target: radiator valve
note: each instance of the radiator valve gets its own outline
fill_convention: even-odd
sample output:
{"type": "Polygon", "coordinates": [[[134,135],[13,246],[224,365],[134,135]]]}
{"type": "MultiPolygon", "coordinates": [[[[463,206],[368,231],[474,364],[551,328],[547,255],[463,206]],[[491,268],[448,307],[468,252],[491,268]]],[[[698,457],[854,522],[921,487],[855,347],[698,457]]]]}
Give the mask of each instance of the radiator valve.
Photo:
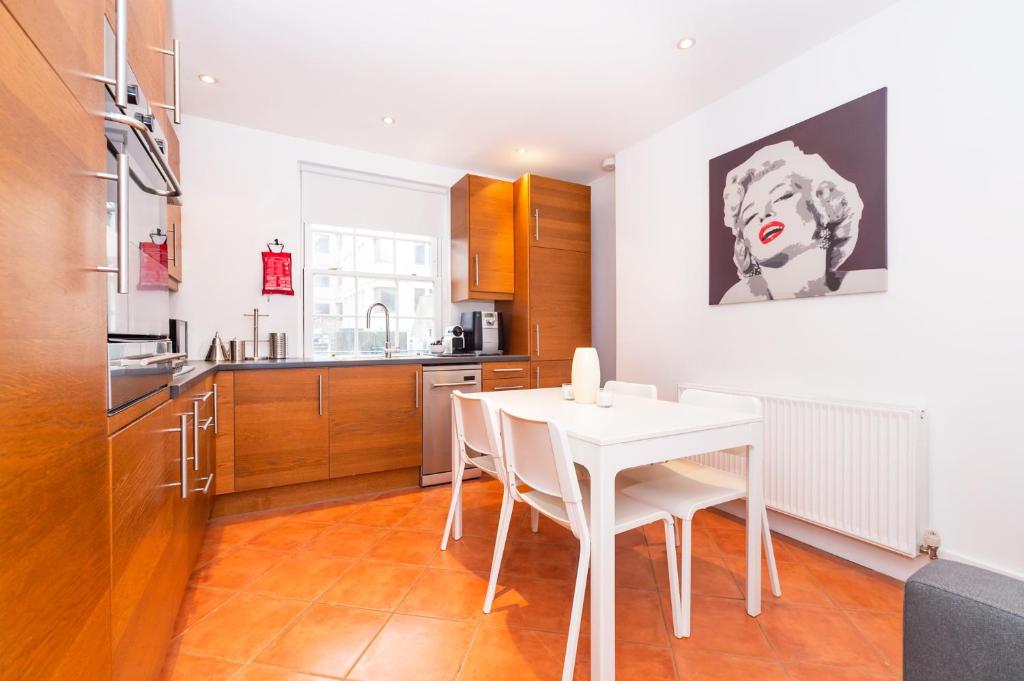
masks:
{"type": "Polygon", "coordinates": [[[930,560],[936,560],[938,557],[938,550],[940,543],[940,536],[936,531],[929,529],[924,533],[923,542],[920,547],[920,553],[928,555],[930,560]]]}

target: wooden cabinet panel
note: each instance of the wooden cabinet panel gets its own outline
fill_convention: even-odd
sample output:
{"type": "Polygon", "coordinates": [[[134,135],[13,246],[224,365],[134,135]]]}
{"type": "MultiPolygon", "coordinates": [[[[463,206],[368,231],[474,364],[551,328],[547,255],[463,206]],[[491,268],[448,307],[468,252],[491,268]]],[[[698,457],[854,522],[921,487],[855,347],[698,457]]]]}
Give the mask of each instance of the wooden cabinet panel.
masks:
{"type": "Polygon", "coordinates": [[[422,455],[422,406],[419,392],[422,385],[421,365],[398,365],[337,368],[330,369],[330,409],[331,417],[330,474],[332,478],[418,466],[422,455]]]}
{"type": "Polygon", "coordinates": [[[103,86],[89,76],[103,74],[103,26],[104,0],[4,0],[5,5],[42,54],[87,111],[101,111],[103,107],[103,86]]]}
{"type": "Polygon", "coordinates": [[[589,253],[535,247],[530,249],[530,320],[531,324],[530,353],[531,359],[542,361],[572,359],[576,347],[590,346],[591,309],[590,290],[590,258],[589,253]]]}
{"type": "Polygon", "coordinates": [[[559,361],[537,361],[531,362],[531,370],[532,388],[544,388],[559,387],[564,383],[571,383],[571,376],[572,360],[561,360],[559,361]]]}
{"type": "Polygon", "coordinates": [[[451,265],[453,301],[511,299],[514,288],[514,271],[512,197],[512,183],[473,175],[467,175],[451,188],[451,265]]]}
{"type": "Polygon", "coordinates": [[[527,389],[531,387],[529,370],[528,366],[518,378],[508,378],[492,379],[484,378],[482,382],[482,389],[484,392],[522,389],[527,389]]]}
{"type": "Polygon", "coordinates": [[[235,491],[234,470],[234,439],[235,435],[234,416],[234,371],[219,371],[214,380],[217,390],[217,428],[214,436],[216,465],[215,470],[215,493],[219,495],[235,491]]]}
{"type": "Polygon", "coordinates": [[[109,438],[112,493],[111,563],[112,567],[111,629],[114,679],[156,678],[160,671],[189,573],[180,537],[176,537],[175,507],[185,503],[180,497],[180,433],[174,431],[179,425],[172,403],[168,402],[109,438]]]}
{"type": "Polygon", "coordinates": [[[529,175],[529,186],[531,205],[530,216],[534,223],[531,245],[541,247],[587,252],[591,250],[590,241],[590,186],[572,183],[534,175],[529,175]]]}
{"type": "Polygon", "coordinates": [[[46,27],[53,35],[41,38],[39,24],[26,22],[33,34],[28,36],[4,4],[0,4],[0,239],[11,247],[0,250],[0,266],[9,290],[3,301],[3,360],[0,364],[0,409],[5,417],[0,439],[0,674],[10,679],[102,679],[110,677],[110,485],[106,429],[105,276],[88,270],[104,261],[105,184],[90,175],[106,168],[102,120],[81,105],[33,42],[38,37],[42,46],[88,39],[89,29],[78,36],[59,22],[46,27]]]}
{"type": "Polygon", "coordinates": [[[270,370],[236,371],[234,379],[235,403],[235,490],[242,491],[326,479],[329,473],[328,452],[328,377],[326,369],[276,369],[270,370]]]}
{"type": "Polygon", "coordinates": [[[522,361],[520,362],[486,362],[482,364],[482,377],[484,380],[495,379],[524,379],[527,375],[529,371],[529,361],[522,361]]]}

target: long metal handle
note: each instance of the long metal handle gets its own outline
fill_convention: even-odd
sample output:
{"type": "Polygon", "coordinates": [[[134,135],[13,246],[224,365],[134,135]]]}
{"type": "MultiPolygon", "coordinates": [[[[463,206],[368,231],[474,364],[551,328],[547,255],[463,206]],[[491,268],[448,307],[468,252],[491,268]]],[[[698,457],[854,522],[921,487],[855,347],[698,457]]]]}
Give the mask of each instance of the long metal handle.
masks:
{"type": "Polygon", "coordinates": [[[198,472],[200,455],[199,446],[199,432],[200,428],[199,415],[199,402],[194,400],[192,415],[193,422],[192,426],[193,440],[193,470],[198,472]]]}
{"type": "Polygon", "coordinates": [[[219,431],[219,419],[218,406],[219,400],[218,385],[214,382],[213,389],[214,402],[213,405],[213,420],[214,432],[216,435],[219,431]]]}
{"type": "Polygon", "coordinates": [[[431,388],[451,387],[455,386],[478,385],[478,382],[474,381],[469,381],[465,382],[459,382],[437,383],[431,385],[431,388]]]}
{"type": "Polygon", "coordinates": [[[537,388],[540,388],[540,366],[536,366],[538,367],[535,367],[536,385],[537,388]]]}
{"type": "Polygon", "coordinates": [[[128,66],[127,61],[128,17],[127,0],[116,0],[115,7],[116,21],[115,42],[115,104],[123,110],[127,107],[128,66]]]}
{"type": "Polygon", "coordinates": [[[537,357],[541,356],[540,331],[540,325],[536,323],[535,328],[535,352],[537,357]]]}
{"type": "Polygon", "coordinates": [[[318,374],[318,415],[322,416],[323,412],[323,395],[322,374],[318,374]]]}
{"type": "Polygon", "coordinates": [[[415,408],[419,410],[420,404],[420,374],[418,370],[414,372],[415,380],[414,394],[415,398],[415,408]]]}
{"type": "Polygon", "coordinates": [[[493,390],[496,391],[512,390],[519,389],[525,389],[525,386],[521,385],[517,385],[513,386],[502,386],[494,387],[493,390]]]}
{"type": "Polygon", "coordinates": [[[187,439],[188,423],[189,413],[183,413],[179,415],[180,449],[180,476],[181,498],[187,500],[189,491],[188,472],[188,448],[187,439]]]}
{"type": "Polygon", "coordinates": [[[479,288],[479,254],[474,254],[475,281],[474,285],[479,288]]]}
{"type": "Polygon", "coordinates": [[[539,208],[534,210],[535,226],[535,241],[539,241],[540,227],[540,223],[539,208]]]}
{"type": "Polygon", "coordinates": [[[128,182],[130,171],[128,154],[119,152],[116,156],[116,175],[96,172],[96,176],[102,179],[114,180],[117,184],[116,199],[117,220],[116,229],[117,246],[116,263],[115,267],[101,266],[93,268],[95,271],[117,275],[117,294],[125,294],[129,292],[128,260],[129,256],[129,187],[128,182]]]}
{"type": "Polygon", "coordinates": [[[165,55],[172,56],[173,60],[173,105],[161,104],[154,104],[154,106],[173,111],[173,122],[179,126],[181,122],[180,99],[180,56],[179,41],[175,38],[172,42],[172,50],[158,49],[157,51],[165,55]]]}
{"type": "Polygon", "coordinates": [[[493,374],[494,373],[520,372],[524,370],[521,366],[516,368],[496,368],[492,369],[493,374]]]}
{"type": "Polygon", "coordinates": [[[181,196],[182,192],[181,186],[166,158],[149,129],[144,123],[132,117],[113,112],[105,112],[104,117],[107,121],[128,126],[137,131],[142,137],[144,142],[158,166],[169,187],[165,189],[152,188],[144,184],[136,175],[135,178],[141,189],[150,194],[172,198],[181,196]]]}
{"type": "Polygon", "coordinates": [[[186,353],[178,353],[165,353],[143,358],[137,361],[139,366],[148,366],[152,364],[163,363],[187,356],[186,353]]]}

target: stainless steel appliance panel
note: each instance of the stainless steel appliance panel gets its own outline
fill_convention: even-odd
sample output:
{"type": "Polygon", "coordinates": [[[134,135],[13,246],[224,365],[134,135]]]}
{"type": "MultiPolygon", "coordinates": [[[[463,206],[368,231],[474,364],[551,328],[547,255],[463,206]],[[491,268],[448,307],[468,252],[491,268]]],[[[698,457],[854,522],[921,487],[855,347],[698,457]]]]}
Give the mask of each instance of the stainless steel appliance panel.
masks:
{"type": "MultiPolygon", "coordinates": [[[[475,393],[481,391],[481,365],[458,365],[424,366],[423,371],[423,450],[420,482],[422,486],[451,482],[452,421],[451,393],[456,390],[466,393],[475,393]]],[[[464,478],[479,477],[480,469],[472,468],[464,478]]]]}
{"type": "Polygon", "coordinates": [[[108,412],[114,412],[167,386],[174,372],[184,361],[184,353],[172,353],[170,340],[156,340],[154,341],[122,342],[108,342],[108,412]]]}

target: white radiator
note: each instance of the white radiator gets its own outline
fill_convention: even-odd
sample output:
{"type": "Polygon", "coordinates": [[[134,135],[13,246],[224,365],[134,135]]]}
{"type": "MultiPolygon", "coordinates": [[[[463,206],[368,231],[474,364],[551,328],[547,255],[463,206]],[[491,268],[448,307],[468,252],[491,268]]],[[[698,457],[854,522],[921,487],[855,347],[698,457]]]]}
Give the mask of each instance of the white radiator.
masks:
{"type": "MultiPolygon", "coordinates": [[[[688,384],[679,386],[680,392],[687,387],[758,397],[764,408],[765,501],[771,509],[908,556],[916,556],[927,518],[927,430],[923,410],[893,406],[770,395],[731,388],[688,384]]],[[[702,463],[745,475],[745,457],[718,451],[695,458],[702,463]]]]}

